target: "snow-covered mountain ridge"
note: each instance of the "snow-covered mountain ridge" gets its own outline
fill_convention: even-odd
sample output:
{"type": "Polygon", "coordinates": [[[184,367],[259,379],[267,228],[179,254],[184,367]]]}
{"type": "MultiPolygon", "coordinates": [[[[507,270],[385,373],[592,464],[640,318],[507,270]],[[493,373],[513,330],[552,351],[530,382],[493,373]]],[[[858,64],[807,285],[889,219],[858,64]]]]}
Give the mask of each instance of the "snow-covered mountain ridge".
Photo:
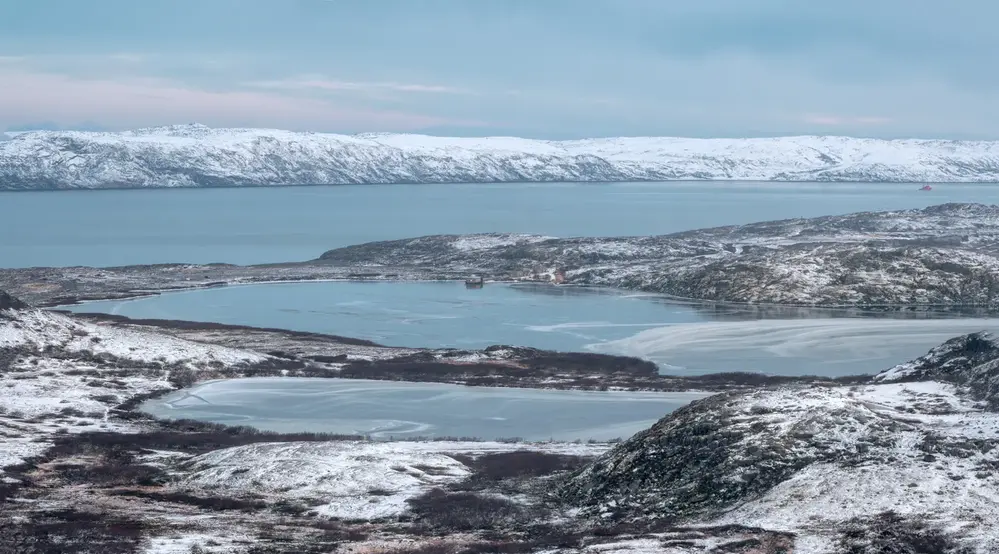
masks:
{"type": "Polygon", "coordinates": [[[506,137],[464,138],[401,134],[344,135],[261,129],[223,129],[194,124],[115,132],[39,131],[6,134],[10,140],[0,141],[0,189],[141,188],[330,184],[717,180],[780,181],[943,182],[999,182],[999,142],[907,139],[891,140],[825,136],[729,139],[699,139],[664,137],[628,137],[551,141],[506,137]]]}

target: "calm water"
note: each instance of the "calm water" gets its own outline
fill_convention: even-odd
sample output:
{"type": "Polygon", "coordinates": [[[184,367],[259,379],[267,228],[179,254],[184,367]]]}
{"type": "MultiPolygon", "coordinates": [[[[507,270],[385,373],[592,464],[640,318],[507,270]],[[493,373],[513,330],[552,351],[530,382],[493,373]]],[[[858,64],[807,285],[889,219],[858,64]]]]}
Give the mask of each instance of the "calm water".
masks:
{"type": "Polygon", "coordinates": [[[567,351],[585,350],[639,356],[656,362],[668,372],[692,374],[739,370],[791,375],[809,374],[840,375],[875,372],[922,354],[943,341],[963,333],[999,329],[999,321],[987,319],[895,319],[880,317],[847,318],[850,312],[831,310],[785,310],[772,313],[743,307],[722,308],[672,302],[655,296],[589,288],[490,284],[479,290],[466,290],[462,283],[391,283],[315,282],[204,289],[125,301],[94,302],[70,308],[76,311],[99,311],[135,317],[211,321],[245,325],[277,327],[365,338],[392,346],[480,348],[495,344],[511,344],[567,351]]]}
{"type": "Polygon", "coordinates": [[[785,218],[818,216],[858,211],[915,208],[946,202],[999,203],[999,186],[943,184],[921,193],[914,184],[820,184],[673,182],[669,183],[412,185],[228,189],[32,192],[0,193],[0,267],[91,265],[100,266],[171,262],[224,262],[245,264],[313,259],[330,248],[366,242],[441,233],[524,232],[561,236],[608,236],[660,234],[697,228],[785,218]]]}
{"type": "MultiPolygon", "coordinates": [[[[919,207],[946,202],[999,203],[999,187],[984,185],[939,185],[931,192],[918,192],[918,185],[725,183],[691,183],[495,185],[424,185],[29,193],[0,193],[0,267],[91,265],[96,266],[174,262],[260,263],[312,259],[331,247],[439,233],[522,232],[562,236],[648,235],[764,220],[919,207]]],[[[96,303],[74,308],[81,311],[106,311],[130,316],[213,321],[324,332],[367,338],[389,345],[474,348],[495,344],[515,344],[562,350],[587,350],[643,356],[676,373],[752,370],[770,373],[837,375],[876,371],[919,355],[945,339],[966,332],[999,327],[994,320],[896,320],[872,318],[846,319],[834,311],[790,314],[800,319],[763,319],[770,314],[746,309],[707,309],[640,295],[569,288],[492,286],[472,292],[454,283],[305,283],[201,290],[123,302],[96,303]]],[[[306,430],[372,434],[377,436],[464,435],[491,438],[518,436],[529,439],[601,439],[628,436],[693,398],[688,395],[650,395],[475,389],[437,385],[298,380],[259,379],[205,384],[144,406],[154,415],[246,424],[279,431],[306,430]]]]}
{"type": "Polygon", "coordinates": [[[155,416],[165,418],[189,418],[233,425],[251,425],[261,429],[282,432],[306,431],[369,435],[373,438],[441,437],[520,438],[527,440],[603,440],[627,437],[647,427],[668,413],[703,395],[688,393],[639,393],[552,391],[519,389],[462,387],[450,385],[323,379],[256,378],[206,383],[145,403],[141,409],[155,416]]]}

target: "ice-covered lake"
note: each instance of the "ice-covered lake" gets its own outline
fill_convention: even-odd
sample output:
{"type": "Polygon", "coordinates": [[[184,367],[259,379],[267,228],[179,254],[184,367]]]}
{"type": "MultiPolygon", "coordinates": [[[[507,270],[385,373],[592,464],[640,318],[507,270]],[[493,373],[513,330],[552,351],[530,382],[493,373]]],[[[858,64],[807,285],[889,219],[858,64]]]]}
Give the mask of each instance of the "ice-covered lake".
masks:
{"type": "Polygon", "coordinates": [[[203,289],[124,301],[97,302],[71,307],[75,312],[100,311],[133,317],[207,321],[327,333],[368,339],[391,346],[480,348],[499,343],[566,351],[590,351],[637,356],[652,360],[670,373],[693,374],[724,371],[752,371],[788,375],[814,374],[832,376],[876,372],[925,353],[929,349],[956,335],[983,330],[999,330],[999,320],[966,318],[928,319],[890,317],[854,311],[787,309],[770,311],[737,306],[723,307],[677,302],[651,295],[595,288],[492,284],[477,290],[465,289],[462,283],[444,282],[406,283],[315,282],[203,289]]]}
{"type": "Polygon", "coordinates": [[[141,408],[149,414],[164,418],[188,418],[233,425],[250,425],[260,429],[281,432],[323,432],[366,435],[376,439],[426,437],[473,437],[483,439],[519,438],[532,441],[557,440],[605,440],[627,437],[649,426],[668,413],[704,395],[696,393],[610,392],[557,391],[506,388],[466,387],[455,385],[331,379],[253,378],[209,382],[147,402],[141,408]]]}

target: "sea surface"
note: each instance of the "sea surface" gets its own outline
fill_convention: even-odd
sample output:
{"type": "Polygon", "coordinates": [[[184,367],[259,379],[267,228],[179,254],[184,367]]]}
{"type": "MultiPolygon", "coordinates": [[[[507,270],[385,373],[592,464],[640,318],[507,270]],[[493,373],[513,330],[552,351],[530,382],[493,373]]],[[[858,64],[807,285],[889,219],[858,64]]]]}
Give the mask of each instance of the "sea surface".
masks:
{"type": "Polygon", "coordinates": [[[491,283],[480,289],[466,289],[461,282],[311,282],[283,284],[265,284],[192,290],[130,300],[95,302],[69,307],[72,311],[112,313],[137,318],[177,319],[293,329],[362,338],[391,346],[476,349],[500,343],[565,351],[589,351],[637,356],[657,362],[664,373],[691,374],[725,371],[755,371],[773,374],[836,376],[876,372],[918,356],[947,339],[968,332],[999,329],[999,320],[957,316],[961,314],[930,313],[905,315],[843,310],[797,309],[762,310],[744,306],[719,307],[609,289],[528,284],[513,285],[491,283]]]}
{"type": "Polygon", "coordinates": [[[320,432],[367,435],[375,439],[430,437],[471,437],[489,440],[515,438],[533,441],[558,440],[606,440],[627,437],[650,426],[661,417],[693,400],[707,396],[699,393],[662,393],[555,391],[355,380],[288,378],[254,378],[209,382],[144,403],[140,409],[156,417],[177,419],[186,418],[232,425],[250,425],[263,430],[282,432],[320,432]]]}
{"type": "Polygon", "coordinates": [[[167,189],[34,192],[0,192],[0,267],[59,266],[107,266],[173,262],[250,264],[314,259],[328,249],[359,243],[445,233],[519,232],[561,236],[613,236],[662,234],[700,228],[786,218],[840,214],[858,211],[916,208],[947,202],[999,203],[999,187],[986,184],[938,184],[929,192],[918,191],[920,184],[705,182],[669,182],[661,183],[566,184],[364,185],[231,189],[167,189]]]}

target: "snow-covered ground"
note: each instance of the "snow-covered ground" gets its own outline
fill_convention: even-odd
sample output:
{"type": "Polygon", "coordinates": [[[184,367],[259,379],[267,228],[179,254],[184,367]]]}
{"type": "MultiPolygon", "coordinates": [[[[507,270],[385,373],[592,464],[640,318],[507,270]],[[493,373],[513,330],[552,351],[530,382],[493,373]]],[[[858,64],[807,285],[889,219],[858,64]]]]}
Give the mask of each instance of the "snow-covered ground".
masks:
{"type": "Polygon", "coordinates": [[[119,132],[46,131],[7,133],[10,140],[0,141],[0,180],[5,188],[187,187],[191,186],[396,183],[425,182],[512,182],[678,180],[968,182],[999,181],[999,141],[897,140],[815,136],[731,139],[697,139],[662,137],[607,138],[565,141],[543,141],[508,137],[458,138],[402,134],[341,135],[262,129],[222,129],[193,124],[119,132]]]}
{"type": "Polygon", "coordinates": [[[19,311],[18,319],[12,321],[0,322],[0,347],[37,349],[56,348],[75,353],[90,352],[96,355],[104,354],[119,358],[147,363],[183,364],[189,367],[201,367],[214,363],[226,365],[257,363],[267,360],[268,356],[259,353],[177,339],[166,335],[93,324],[74,319],[61,314],[37,310],[19,311]]]}
{"type": "Polygon", "coordinates": [[[175,388],[168,380],[172,367],[206,371],[223,367],[242,367],[268,360],[268,356],[249,351],[193,342],[161,334],[92,324],[65,315],[33,309],[0,312],[0,350],[19,353],[0,374],[0,470],[42,453],[56,433],[108,430],[123,432],[133,431],[135,426],[110,418],[110,409],[134,397],[175,388]]]}
{"type": "Polygon", "coordinates": [[[888,511],[945,523],[948,530],[967,539],[982,552],[999,551],[999,528],[992,523],[999,519],[999,484],[988,467],[998,461],[995,451],[929,454],[924,442],[927,436],[943,436],[942,442],[961,445],[968,441],[999,441],[999,414],[982,411],[982,406],[958,395],[955,386],[932,381],[799,391],[752,397],[752,406],[770,408],[774,415],[765,417],[789,434],[814,431],[818,438],[851,455],[871,440],[872,432],[864,427],[866,422],[897,424],[881,456],[869,456],[859,463],[844,463],[835,457],[807,466],[760,497],[737,507],[712,523],[748,525],[812,536],[813,547],[801,552],[820,554],[835,552],[835,531],[852,518],[870,517],[888,511]],[[822,419],[824,412],[849,414],[840,425],[827,427],[807,424],[822,419]]]}
{"type": "Polygon", "coordinates": [[[470,475],[470,469],[448,454],[477,455],[527,449],[550,453],[595,456],[606,451],[608,445],[555,443],[519,444],[487,442],[439,442],[320,442],[264,443],[215,451],[190,460],[183,465],[184,476],[176,486],[183,489],[237,497],[257,495],[278,499],[291,499],[304,502],[320,517],[350,520],[374,520],[398,516],[409,510],[406,501],[434,487],[456,482],[470,475]]]}
{"type": "Polygon", "coordinates": [[[891,512],[903,522],[928,525],[983,554],[999,551],[999,486],[994,469],[999,463],[999,416],[992,406],[997,391],[989,385],[996,373],[999,344],[991,335],[980,333],[955,338],[916,360],[886,371],[870,383],[834,386],[788,386],[710,398],[666,417],[650,429],[616,447],[572,480],[569,490],[599,514],[623,509],[640,514],[680,514],[703,525],[741,525],[796,535],[794,553],[829,554],[841,552],[845,529],[891,512]]]}

